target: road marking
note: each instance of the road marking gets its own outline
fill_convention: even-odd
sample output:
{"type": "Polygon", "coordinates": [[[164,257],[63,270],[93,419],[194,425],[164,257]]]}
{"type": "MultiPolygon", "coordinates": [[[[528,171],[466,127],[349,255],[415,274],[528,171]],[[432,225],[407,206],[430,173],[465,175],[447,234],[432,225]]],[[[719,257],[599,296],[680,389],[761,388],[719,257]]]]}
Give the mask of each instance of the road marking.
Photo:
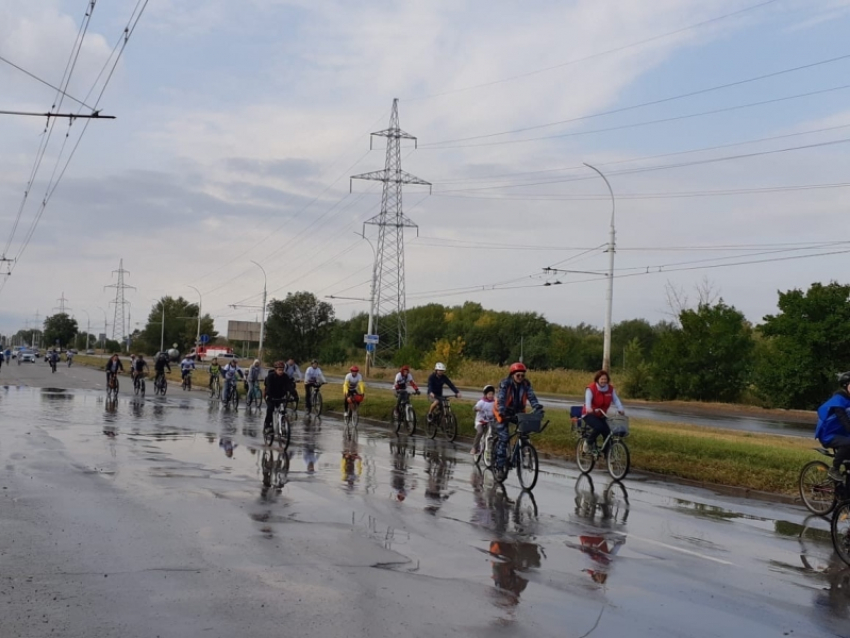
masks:
{"type": "Polygon", "coordinates": [[[626,534],[627,537],[650,544],[662,547],[685,554],[693,556],[724,565],[733,566],[734,563],[717,558],[705,555],[695,551],[679,547],[655,540],[636,536],[632,534],[626,534]]]}

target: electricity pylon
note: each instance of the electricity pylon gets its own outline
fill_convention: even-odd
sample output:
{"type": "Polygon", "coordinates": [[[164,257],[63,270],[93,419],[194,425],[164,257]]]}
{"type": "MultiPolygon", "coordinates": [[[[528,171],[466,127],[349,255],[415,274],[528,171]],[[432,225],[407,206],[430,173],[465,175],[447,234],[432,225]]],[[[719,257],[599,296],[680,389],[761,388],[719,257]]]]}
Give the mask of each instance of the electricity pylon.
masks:
{"type": "MultiPolygon", "coordinates": [[[[398,99],[394,99],[388,128],[370,135],[370,147],[374,136],[387,137],[385,169],[356,175],[350,179],[374,180],[383,182],[381,209],[379,214],[364,223],[364,235],[366,224],[378,226],[378,235],[373,267],[368,333],[380,336],[375,353],[377,361],[386,362],[396,350],[405,345],[407,336],[404,246],[404,228],[416,228],[418,234],[418,226],[403,213],[402,188],[404,184],[426,185],[430,187],[430,183],[401,170],[401,139],[407,139],[416,142],[416,138],[399,128],[398,99]]],[[[367,368],[373,360],[367,357],[367,368]]]]}
{"type": "Polygon", "coordinates": [[[130,272],[123,269],[123,258],[119,263],[119,270],[113,271],[113,275],[117,273],[118,277],[116,284],[107,285],[103,288],[116,288],[116,293],[115,300],[109,303],[115,306],[114,314],[112,340],[123,342],[128,333],[128,327],[126,322],[129,320],[128,314],[125,310],[125,306],[130,304],[125,298],[125,290],[130,289],[135,290],[135,287],[125,284],[124,279],[124,275],[130,272]]]}

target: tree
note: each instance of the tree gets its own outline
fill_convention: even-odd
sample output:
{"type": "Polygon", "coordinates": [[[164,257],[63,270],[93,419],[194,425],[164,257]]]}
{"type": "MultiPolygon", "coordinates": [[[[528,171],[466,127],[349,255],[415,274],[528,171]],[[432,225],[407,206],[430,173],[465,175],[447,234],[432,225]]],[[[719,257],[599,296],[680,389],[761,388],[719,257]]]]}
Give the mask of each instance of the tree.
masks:
{"type": "Polygon", "coordinates": [[[78,329],[77,322],[66,313],[56,313],[58,314],[47,317],[44,322],[44,346],[49,348],[57,345],[61,347],[73,346],[73,341],[78,329]]]}
{"type": "MultiPolygon", "coordinates": [[[[165,296],[153,306],[149,314],[146,325],[133,343],[133,349],[148,354],[153,354],[159,351],[162,340],[166,350],[177,344],[177,349],[181,352],[187,352],[194,345],[198,328],[198,304],[191,303],[182,297],[174,298],[170,296],[165,296]],[[163,306],[165,320],[163,334],[163,306]]],[[[202,316],[200,329],[201,333],[209,335],[211,339],[216,337],[218,333],[214,330],[213,319],[207,314],[202,316]]]]}
{"type": "Polygon", "coordinates": [[[766,316],[759,329],[766,341],[759,349],[759,359],[755,373],[755,380],[759,393],[776,406],[787,408],[811,409],[816,407],[836,389],[836,374],[850,368],[850,286],[832,282],[827,285],[814,282],[806,293],[798,289],[779,293],[779,314],[766,316]]]}
{"type": "Polygon", "coordinates": [[[300,363],[318,355],[323,344],[331,335],[334,319],[334,310],[330,304],[319,300],[310,292],[288,293],[284,300],[270,300],[266,325],[266,346],[273,359],[285,359],[291,357],[300,363]]]}
{"type": "Polygon", "coordinates": [[[683,398],[704,401],[716,401],[731,402],[737,400],[745,387],[752,367],[751,355],[754,347],[752,329],[742,313],[724,303],[722,299],[713,305],[701,303],[696,309],[685,309],[679,315],[680,329],[664,332],[660,337],[653,352],[652,379],[653,394],[663,399],[683,398]]]}

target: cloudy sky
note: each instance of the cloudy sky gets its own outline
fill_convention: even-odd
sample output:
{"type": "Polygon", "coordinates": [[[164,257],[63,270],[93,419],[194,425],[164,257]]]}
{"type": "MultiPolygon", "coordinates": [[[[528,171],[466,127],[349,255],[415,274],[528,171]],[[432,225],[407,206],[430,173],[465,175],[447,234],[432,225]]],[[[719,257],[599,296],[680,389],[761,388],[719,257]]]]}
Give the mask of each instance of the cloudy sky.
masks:
{"type": "MultiPolygon", "coordinates": [[[[307,2],[303,0],[149,0],[97,107],[117,120],[57,122],[48,138],[44,119],[0,114],[0,250],[15,263],[0,292],[0,332],[12,332],[54,311],[63,292],[77,320],[112,324],[113,272],[123,258],[134,329],[160,295],[201,296],[222,331],[228,319],[254,319],[261,299],[264,266],[271,298],[296,290],[354,298],[333,301],[340,318],[365,309],[373,251],[355,232],[380,209],[380,184],[359,181],[349,193],[349,175],[384,168],[382,138],[370,153],[369,132],[386,128],[393,98],[399,98],[401,126],[420,140],[403,148],[404,169],[434,184],[405,189],[405,211],[420,227],[406,242],[408,305],[473,300],[496,309],[538,311],[555,322],[603,324],[611,204],[604,182],[582,163],[591,163],[607,174],[617,199],[614,319],[667,319],[666,287],[690,291],[704,279],[755,322],[775,310],[777,291],[834,279],[847,283],[850,241],[845,235],[850,141],[850,0],[603,0],[307,2]],[[572,272],[547,274],[542,269],[555,265],[572,272]]],[[[0,21],[0,110],[47,112],[56,103],[56,92],[8,63],[59,86],[90,0],[2,0],[0,21]]],[[[111,66],[111,54],[140,0],[96,2],[60,111],[88,113],[72,97],[93,107],[111,66]]]]}

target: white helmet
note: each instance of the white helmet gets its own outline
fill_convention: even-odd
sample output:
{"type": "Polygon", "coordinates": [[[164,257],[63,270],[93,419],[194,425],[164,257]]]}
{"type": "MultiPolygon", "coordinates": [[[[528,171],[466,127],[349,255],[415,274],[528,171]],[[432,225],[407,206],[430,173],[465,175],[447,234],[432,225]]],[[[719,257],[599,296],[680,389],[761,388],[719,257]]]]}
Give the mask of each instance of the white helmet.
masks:
{"type": "Polygon", "coordinates": [[[435,366],[435,371],[446,371],[446,366],[442,362],[438,362],[435,366]]]}
{"type": "Polygon", "coordinates": [[[255,359],[253,363],[255,366],[260,365],[260,361],[257,359],[255,359]]]}

